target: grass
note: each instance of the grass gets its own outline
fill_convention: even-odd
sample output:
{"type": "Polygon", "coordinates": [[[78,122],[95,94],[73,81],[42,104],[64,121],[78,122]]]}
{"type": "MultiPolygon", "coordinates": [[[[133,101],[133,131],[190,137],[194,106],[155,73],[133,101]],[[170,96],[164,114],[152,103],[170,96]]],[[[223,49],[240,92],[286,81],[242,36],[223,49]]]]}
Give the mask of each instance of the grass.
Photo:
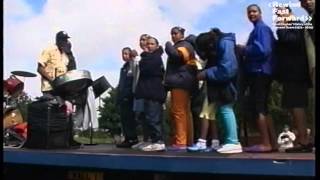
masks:
{"type": "MultiPolygon", "coordinates": [[[[92,137],[92,143],[97,144],[109,144],[114,142],[113,136],[112,138],[111,135],[107,133],[101,132],[93,132],[92,137]]],[[[82,132],[78,133],[77,132],[78,136],[74,137],[75,140],[81,143],[85,144],[89,144],[91,141],[90,135],[89,131],[86,131],[82,132]]]]}
{"type": "MultiPolygon", "coordinates": [[[[114,142],[115,141],[111,138],[99,138],[93,137],[92,139],[92,143],[97,144],[109,144],[114,142]]],[[[74,139],[79,142],[83,144],[90,144],[90,142],[91,142],[89,137],[75,137],[74,139]]]]}

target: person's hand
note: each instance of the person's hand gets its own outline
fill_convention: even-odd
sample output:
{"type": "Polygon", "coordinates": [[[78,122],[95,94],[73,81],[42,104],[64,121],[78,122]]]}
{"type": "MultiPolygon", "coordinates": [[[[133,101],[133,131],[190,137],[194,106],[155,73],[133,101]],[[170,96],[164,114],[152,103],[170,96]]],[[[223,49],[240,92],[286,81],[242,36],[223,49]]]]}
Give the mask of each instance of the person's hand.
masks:
{"type": "Polygon", "coordinates": [[[202,71],[197,74],[197,79],[200,80],[205,80],[206,77],[205,72],[206,71],[202,71]]]}
{"type": "Polygon", "coordinates": [[[165,48],[172,46],[172,43],[169,41],[167,41],[165,45],[165,48]]]}
{"type": "Polygon", "coordinates": [[[172,52],[174,48],[171,42],[169,41],[168,40],[165,44],[165,51],[168,55],[172,54],[172,52]]]}
{"type": "Polygon", "coordinates": [[[64,103],[66,110],[65,108],[66,112],[66,114],[69,116],[72,112],[73,114],[73,104],[69,101],[65,101],[64,103]]]}

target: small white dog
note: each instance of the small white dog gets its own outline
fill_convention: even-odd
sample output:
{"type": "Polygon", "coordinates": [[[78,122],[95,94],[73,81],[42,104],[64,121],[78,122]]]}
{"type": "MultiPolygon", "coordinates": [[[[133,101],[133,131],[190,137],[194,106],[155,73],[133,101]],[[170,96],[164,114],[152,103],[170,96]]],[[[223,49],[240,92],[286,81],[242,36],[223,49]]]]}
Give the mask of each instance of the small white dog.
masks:
{"type": "Polygon", "coordinates": [[[278,142],[279,146],[279,151],[284,153],[285,149],[292,148],[294,146],[293,143],[296,138],[295,134],[289,130],[289,128],[286,124],[283,131],[279,134],[277,142],[278,142]]]}

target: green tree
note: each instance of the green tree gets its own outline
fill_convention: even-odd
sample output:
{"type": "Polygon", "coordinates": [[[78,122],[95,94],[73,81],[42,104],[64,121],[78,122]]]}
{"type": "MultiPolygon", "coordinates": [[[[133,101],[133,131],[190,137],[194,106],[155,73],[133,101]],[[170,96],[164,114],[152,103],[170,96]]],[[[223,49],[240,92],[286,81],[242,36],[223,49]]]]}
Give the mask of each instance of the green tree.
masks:
{"type": "Polygon", "coordinates": [[[99,107],[99,111],[101,116],[98,119],[100,128],[109,129],[112,136],[113,135],[120,134],[121,132],[121,127],[119,110],[116,106],[116,90],[114,89],[108,93],[110,95],[102,99],[103,105],[102,107],[99,107]]]}

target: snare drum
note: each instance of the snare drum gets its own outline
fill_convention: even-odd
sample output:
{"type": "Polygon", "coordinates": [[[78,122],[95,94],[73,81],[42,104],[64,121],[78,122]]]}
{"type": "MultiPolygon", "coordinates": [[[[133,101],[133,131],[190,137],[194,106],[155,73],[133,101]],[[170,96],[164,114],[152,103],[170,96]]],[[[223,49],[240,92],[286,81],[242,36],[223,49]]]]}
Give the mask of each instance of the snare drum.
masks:
{"type": "Polygon", "coordinates": [[[8,79],[4,81],[4,87],[7,92],[13,97],[16,97],[17,96],[23,91],[24,87],[24,83],[17,78],[16,76],[12,75],[8,78],[8,79]]]}

